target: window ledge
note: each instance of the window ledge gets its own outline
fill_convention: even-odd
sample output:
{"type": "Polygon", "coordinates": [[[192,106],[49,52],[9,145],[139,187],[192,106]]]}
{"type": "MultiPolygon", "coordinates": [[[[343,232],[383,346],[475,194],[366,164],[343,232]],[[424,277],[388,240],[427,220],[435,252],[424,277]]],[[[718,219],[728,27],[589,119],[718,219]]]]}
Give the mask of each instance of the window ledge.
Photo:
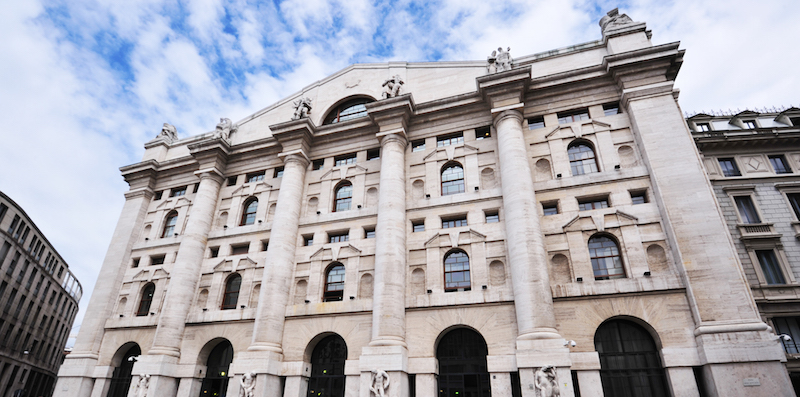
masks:
{"type": "Polygon", "coordinates": [[[767,239],[780,238],[782,235],[776,232],[773,223],[759,223],[757,224],[736,224],[742,240],[759,239],[767,239]]]}

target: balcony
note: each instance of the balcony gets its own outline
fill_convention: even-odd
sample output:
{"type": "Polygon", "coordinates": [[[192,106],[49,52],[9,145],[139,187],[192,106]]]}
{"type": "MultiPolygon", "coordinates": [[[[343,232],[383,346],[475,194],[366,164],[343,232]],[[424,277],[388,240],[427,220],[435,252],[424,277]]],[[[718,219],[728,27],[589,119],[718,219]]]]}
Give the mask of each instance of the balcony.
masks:
{"type": "Polygon", "coordinates": [[[757,224],[739,224],[737,225],[742,240],[767,239],[780,238],[782,235],[776,232],[772,223],[759,223],[757,224]]]}

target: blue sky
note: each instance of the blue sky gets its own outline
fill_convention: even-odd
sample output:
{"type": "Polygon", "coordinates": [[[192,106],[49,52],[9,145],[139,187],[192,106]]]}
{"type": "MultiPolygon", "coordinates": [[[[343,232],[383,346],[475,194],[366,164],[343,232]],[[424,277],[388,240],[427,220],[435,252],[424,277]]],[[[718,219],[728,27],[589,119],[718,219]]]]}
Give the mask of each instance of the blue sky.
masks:
{"type": "Polygon", "coordinates": [[[676,86],[681,89],[680,103],[685,111],[772,106],[800,105],[800,82],[797,76],[800,2],[793,0],[745,1],[741,0],[511,1],[440,0],[436,1],[294,0],[267,2],[209,0],[189,1],[163,0],[86,0],[22,1],[0,0],[0,54],[0,107],[4,121],[0,141],[0,189],[21,204],[70,265],[86,290],[76,325],[80,322],[128,189],[117,168],[140,160],[144,143],[157,135],[163,122],[175,124],[181,138],[212,130],[220,116],[239,120],[355,62],[483,60],[497,46],[510,46],[515,57],[599,39],[598,19],[615,6],[635,20],[647,22],[656,44],[678,41],[687,52],[676,86]]]}

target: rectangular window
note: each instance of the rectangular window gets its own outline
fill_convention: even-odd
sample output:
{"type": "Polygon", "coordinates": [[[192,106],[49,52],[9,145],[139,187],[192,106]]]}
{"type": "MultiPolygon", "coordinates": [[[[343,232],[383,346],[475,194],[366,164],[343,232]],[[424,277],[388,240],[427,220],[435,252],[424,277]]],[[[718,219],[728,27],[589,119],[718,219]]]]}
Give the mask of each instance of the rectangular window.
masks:
{"type": "Polygon", "coordinates": [[[158,255],[156,256],[151,256],[150,259],[150,265],[163,265],[165,261],[165,255],[158,255]]]}
{"type": "Polygon", "coordinates": [[[484,127],[480,127],[475,130],[476,140],[480,140],[488,138],[492,137],[491,136],[491,128],[490,126],[486,126],[484,127]]]}
{"type": "MultiPolygon", "coordinates": [[[[787,197],[789,200],[792,209],[794,213],[798,220],[800,220],[800,193],[787,193],[787,197]]],[[[0,252],[0,262],[2,262],[3,255],[0,252]]]]}
{"type": "Polygon", "coordinates": [[[630,195],[632,200],[632,204],[636,205],[639,204],[643,204],[648,202],[646,191],[647,190],[640,190],[638,191],[630,191],[630,195]]]}
{"type": "Polygon", "coordinates": [[[719,158],[718,161],[722,170],[723,175],[727,177],[742,176],[738,168],[734,159],[732,158],[719,158]]]}
{"type": "Polygon", "coordinates": [[[187,188],[186,186],[182,186],[180,187],[172,188],[170,191],[170,197],[177,197],[184,196],[186,193],[187,188]]]}
{"type": "Polygon", "coordinates": [[[589,116],[588,109],[586,108],[579,109],[565,112],[558,112],[557,115],[559,124],[569,123],[582,120],[588,120],[589,116]]]}
{"type": "Polygon", "coordinates": [[[584,211],[596,209],[609,208],[607,196],[602,198],[579,199],[578,204],[579,202],[579,210],[584,211]]]}
{"type": "Polygon", "coordinates": [[[244,244],[232,245],[231,246],[231,255],[238,255],[247,254],[249,250],[249,243],[244,244]]]}
{"type": "Polygon", "coordinates": [[[23,245],[29,233],[30,229],[30,227],[26,227],[25,230],[22,235],[19,239],[20,244],[23,245]]]}
{"type": "Polygon", "coordinates": [[[417,152],[424,151],[425,149],[425,140],[419,140],[411,142],[412,152],[417,152]]]}
{"type": "Polygon", "coordinates": [[[303,236],[304,242],[304,246],[312,246],[313,244],[313,234],[309,234],[311,235],[305,235],[303,236]]]}
{"type": "Polygon", "coordinates": [[[373,148],[375,149],[371,149],[367,150],[367,161],[379,159],[380,157],[380,148],[373,148]]]}
{"type": "Polygon", "coordinates": [[[708,123],[698,123],[696,124],[697,128],[697,131],[702,132],[706,132],[710,131],[710,124],[708,123]]]}
{"type": "Polygon", "coordinates": [[[528,124],[529,130],[544,128],[545,127],[544,118],[543,116],[539,116],[528,119],[528,124]]]}
{"type": "Polygon", "coordinates": [[[457,133],[451,134],[437,137],[437,147],[442,147],[454,145],[458,144],[463,143],[463,132],[459,132],[457,133]]]}
{"type": "Polygon", "coordinates": [[[8,276],[12,276],[21,254],[19,252],[15,252],[15,254],[6,273],[8,276]]]}
{"type": "Polygon", "coordinates": [[[559,213],[558,206],[558,202],[556,201],[557,202],[552,202],[542,203],[543,211],[544,216],[556,215],[559,213]]]}
{"type": "Polygon", "coordinates": [[[34,235],[28,247],[27,251],[30,252],[34,249],[34,247],[38,240],[38,236],[34,235]]]}
{"type": "Polygon", "coordinates": [[[766,282],[771,285],[776,284],[786,284],[784,277],[781,271],[779,263],[774,251],[775,250],[756,250],[755,252],[765,278],[766,282]]]}
{"type": "Polygon", "coordinates": [[[161,200],[163,192],[162,191],[159,191],[155,192],[153,200],[156,201],[157,201],[161,200]]]}
{"type": "Polygon", "coordinates": [[[734,200],[740,216],[743,223],[754,224],[761,223],[761,221],[756,210],[753,202],[750,196],[735,196],[734,200]]]}
{"type": "Polygon", "coordinates": [[[284,171],[284,167],[282,166],[275,168],[273,172],[273,178],[279,178],[283,176],[284,171]]]}
{"type": "Polygon", "coordinates": [[[7,282],[3,281],[0,285],[0,297],[4,296],[5,291],[7,288],[7,282]]]}
{"type": "Polygon", "coordinates": [[[365,234],[365,238],[370,239],[370,238],[374,238],[376,237],[375,228],[374,226],[369,226],[371,227],[364,227],[365,234]]]}
{"type": "Polygon", "coordinates": [[[19,222],[20,220],[20,219],[19,215],[15,215],[9,228],[7,231],[10,234],[14,232],[14,230],[19,222]]]}
{"type": "Polygon", "coordinates": [[[0,203],[0,221],[1,223],[4,217],[7,212],[8,208],[5,204],[0,203]]]}
{"type": "Polygon", "coordinates": [[[484,210],[485,218],[485,222],[488,223],[498,223],[499,221],[499,212],[496,210],[486,210],[485,212],[484,210]]]}
{"type": "Polygon", "coordinates": [[[20,284],[24,278],[24,277],[27,272],[30,262],[27,260],[25,260],[22,267],[20,272],[18,273],[16,281],[20,284]]]}
{"type": "Polygon", "coordinates": [[[800,117],[790,117],[790,121],[793,126],[800,126],[800,117]]]}
{"type": "Polygon", "coordinates": [[[337,233],[332,233],[328,235],[329,239],[329,243],[332,243],[345,242],[349,241],[349,234],[346,232],[341,232],[337,233]]]}
{"type": "Polygon", "coordinates": [[[266,241],[262,241],[261,250],[263,252],[268,250],[269,242],[267,239],[266,241]]]}
{"type": "Polygon", "coordinates": [[[421,232],[425,231],[425,226],[423,218],[418,220],[412,220],[412,228],[413,232],[421,232]]]}
{"type": "Polygon", "coordinates": [[[133,258],[131,267],[134,268],[138,268],[140,263],[140,258],[133,258]]]}
{"type": "Polygon", "coordinates": [[[768,157],[771,164],[777,175],[778,174],[786,174],[792,172],[787,162],[785,157],[782,155],[773,155],[768,157]]]}
{"type": "Polygon", "coordinates": [[[227,186],[232,186],[236,185],[238,177],[239,176],[232,176],[227,178],[227,186]]]}
{"type": "Polygon", "coordinates": [[[11,244],[7,242],[4,242],[2,248],[0,248],[0,265],[1,267],[11,247],[11,244]]]}
{"type": "Polygon", "coordinates": [[[23,221],[22,221],[16,231],[13,237],[15,238],[13,239],[18,239],[22,233],[23,229],[26,227],[26,223],[23,221]]]}
{"type": "Polygon", "coordinates": [[[218,246],[214,247],[210,247],[209,250],[209,258],[215,258],[219,256],[219,251],[220,247],[218,246]]]}
{"type": "Polygon", "coordinates": [[[352,154],[348,154],[334,157],[334,166],[339,167],[337,166],[342,166],[346,165],[355,164],[356,162],[357,156],[356,158],[356,153],[350,153],[352,154]]]}
{"type": "Polygon", "coordinates": [[[744,127],[744,129],[756,129],[757,127],[755,120],[744,120],[742,123],[744,127]]]}
{"type": "Polygon", "coordinates": [[[31,273],[27,280],[25,288],[29,290],[32,285],[33,285],[33,281],[35,278],[38,272],[39,271],[35,268],[34,268],[31,273]]]}
{"type": "Polygon", "coordinates": [[[466,215],[461,216],[453,218],[442,218],[442,228],[452,228],[466,226],[468,225],[466,215]]]}
{"type": "Polygon", "coordinates": [[[792,339],[788,341],[781,338],[785,352],[791,354],[796,354],[800,353],[800,322],[798,321],[799,317],[774,317],[772,321],[775,328],[775,333],[779,335],[786,334],[792,339]]]}
{"type": "Polygon", "coordinates": [[[324,165],[324,159],[318,159],[312,161],[312,170],[319,170],[323,169],[324,165]]]}
{"type": "Polygon", "coordinates": [[[199,183],[195,183],[197,184],[194,184],[193,189],[193,193],[197,193],[199,189],[199,183]]]}
{"type": "Polygon", "coordinates": [[[246,175],[246,183],[253,183],[261,181],[263,181],[265,177],[265,171],[261,171],[259,172],[251,173],[246,175]]]}
{"type": "Polygon", "coordinates": [[[605,104],[603,105],[604,115],[605,116],[615,115],[620,113],[619,104],[617,103],[611,103],[609,104],[605,104]]]}

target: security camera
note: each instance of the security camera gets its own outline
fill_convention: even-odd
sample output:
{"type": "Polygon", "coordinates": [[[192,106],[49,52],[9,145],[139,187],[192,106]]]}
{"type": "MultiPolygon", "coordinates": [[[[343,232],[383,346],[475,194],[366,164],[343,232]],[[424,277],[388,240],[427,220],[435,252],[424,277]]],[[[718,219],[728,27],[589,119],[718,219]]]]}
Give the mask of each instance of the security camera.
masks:
{"type": "Polygon", "coordinates": [[[781,340],[785,342],[789,342],[793,339],[787,334],[782,334],[778,335],[779,340],[781,340]]]}
{"type": "Polygon", "coordinates": [[[565,341],[564,346],[575,347],[577,345],[575,341],[573,340],[567,340],[569,341],[565,341]]]}
{"type": "Polygon", "coordinates": [[[127,361],[131,362],[135,362],[138,361],[137,358],[139,356],[130,356],[132,357],[128,357],[127,361]]]}

